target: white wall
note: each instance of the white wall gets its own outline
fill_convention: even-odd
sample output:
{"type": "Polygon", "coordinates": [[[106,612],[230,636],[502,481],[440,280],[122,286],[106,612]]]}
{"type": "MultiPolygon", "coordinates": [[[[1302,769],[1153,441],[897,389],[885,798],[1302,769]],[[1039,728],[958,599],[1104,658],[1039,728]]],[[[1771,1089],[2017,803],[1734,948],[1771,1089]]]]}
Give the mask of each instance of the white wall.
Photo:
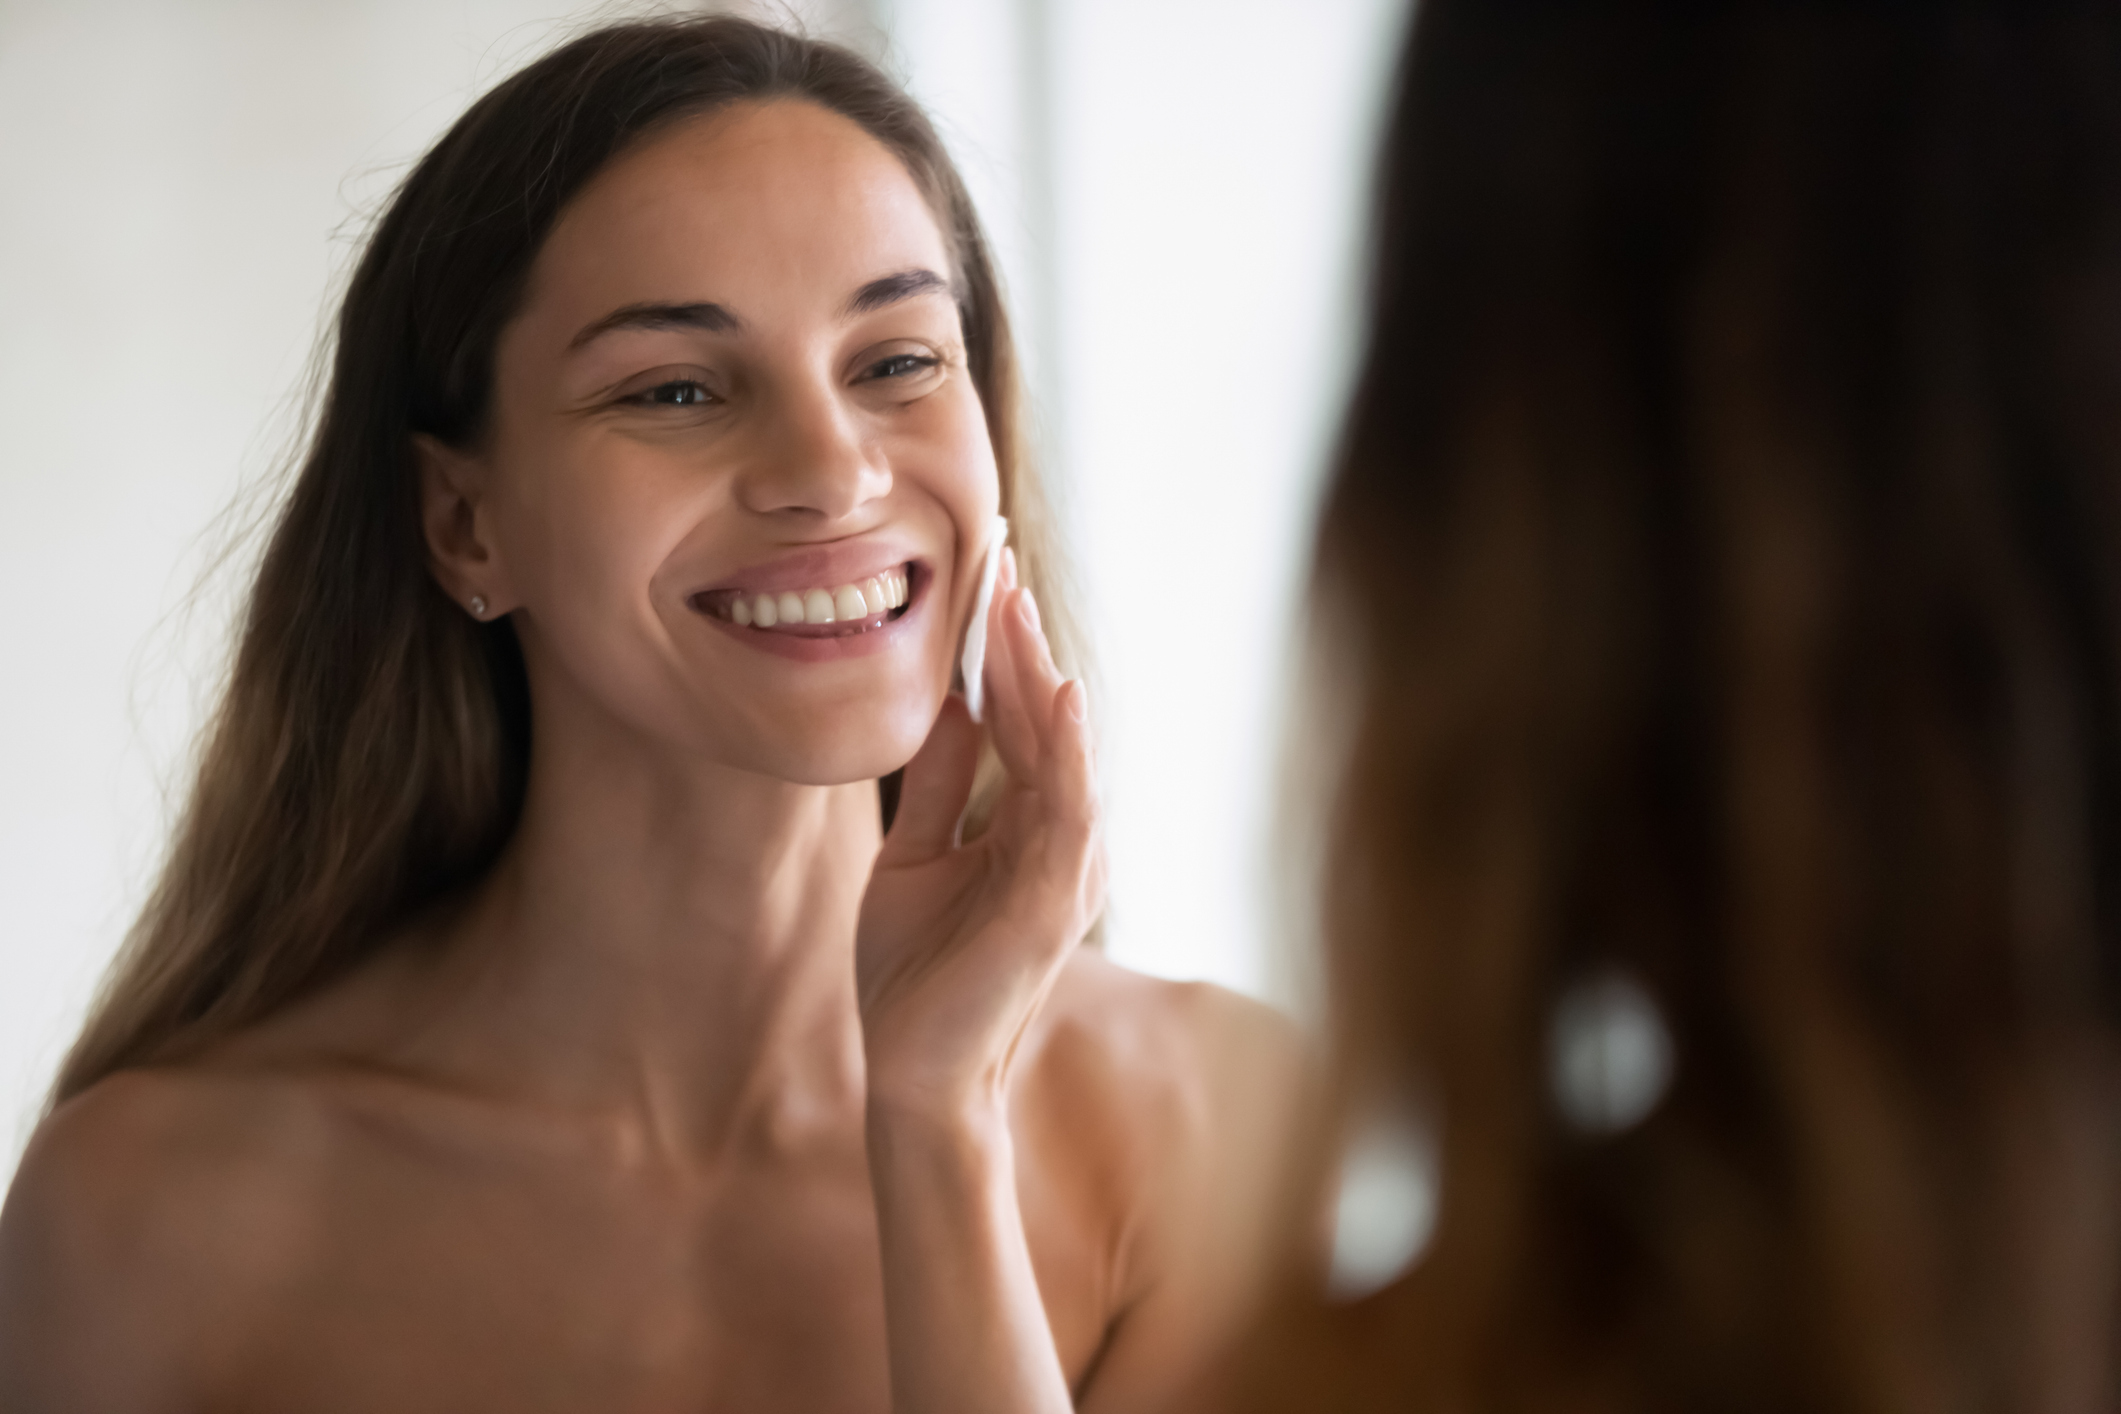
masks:
{"type": "Polygon", "coordinates": [[[1403,20],[1399,0],[1071,0],[1052,9],[1062,449],[1092,598],[1092,631],[1104,678],[1108,818],[1113,861],[1112,950],[1119,959],[1164,975],[1205,977],[1256,993],[1281,993],[1265,923],[1273,869],[1269,821],[1294,607],[1316,474],[1352,363],[1357,274],[1375,126],[1403,20]]]}
{"type": "MultiPolygon", "coordinates": [[[[103,0],[10,0],[0,7],[0,973],[0,1174],[10,1167],[93,984],[150,882],[203,702],[209,701],[238,572],[193,593],[243,487],[260,487],[295,433],[295,396],[327,299],[365,214],[467,100],[558,34],[565,0],[103,0]]],[[[872,44],[888,30],[891,61],[935,111],[988,215],[1029,339],[1032,371],[1086,575],[1101,666],[1114,876],[1113,952],[1144,969],[1271,991],[1259,885],[1291,584],[1318,455],[1348,366],[1353,236],[1379,89],[1399,25],[1399,0],[814,0],[813,22],[872,44]]]]}

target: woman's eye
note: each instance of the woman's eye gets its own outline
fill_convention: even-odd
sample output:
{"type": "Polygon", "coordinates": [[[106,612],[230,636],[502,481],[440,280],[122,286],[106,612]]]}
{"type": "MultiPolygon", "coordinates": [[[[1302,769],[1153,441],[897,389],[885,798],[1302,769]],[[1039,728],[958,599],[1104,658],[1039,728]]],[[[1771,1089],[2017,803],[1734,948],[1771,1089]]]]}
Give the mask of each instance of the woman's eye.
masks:
{"type": "Polygon", "coordinates": [[[900,354],[890,356],[871,366],[864,375],[867,380],[899,378],[936,368],[941,360],[932,355],[900,354]]]}
{"type": "Polygon", "coordinates": [[[630,397],[626,401],[645,405],[683,407],[703,406],[714,400],[713,395],[700,383],[690,380],[675,380],[656,385],[630,397]]]}

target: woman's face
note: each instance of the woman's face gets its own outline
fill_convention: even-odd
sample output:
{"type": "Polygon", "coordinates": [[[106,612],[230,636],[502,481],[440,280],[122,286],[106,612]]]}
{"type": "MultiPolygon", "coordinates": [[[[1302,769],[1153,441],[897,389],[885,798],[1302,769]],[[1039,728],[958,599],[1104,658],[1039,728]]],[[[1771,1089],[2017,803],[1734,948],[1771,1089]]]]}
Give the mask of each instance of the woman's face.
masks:
{"type": "Polygon", "coordinates": [[[801,101],[741,105],[676,127],[612,163],[568,207],[535,262],[522,310],[499,338],[491,433],[455,473],[469,483],[493,609],[516,613],[542,734],[575,720],[783,779],[822,785],[874,777],[904,764],[925,737],[945,694],[999,488],[981,401],[967,371],[948,248],[932,213],[898,159],[851,121],[801,101]]]}

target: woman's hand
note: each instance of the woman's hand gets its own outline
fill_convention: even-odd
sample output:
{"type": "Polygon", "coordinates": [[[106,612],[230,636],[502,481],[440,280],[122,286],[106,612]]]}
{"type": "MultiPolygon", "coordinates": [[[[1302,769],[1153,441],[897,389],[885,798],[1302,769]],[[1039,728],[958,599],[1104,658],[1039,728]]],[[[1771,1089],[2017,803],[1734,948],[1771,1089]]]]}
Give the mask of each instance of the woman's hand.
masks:
{"type": "Polygon", "coordinates": [[[1028,592],[1017,587],[1013,555],[1006,556],[989,623],[989,722],[1008,778],[988,830],[976,841],[960,843],[959,825],[977,769],[978,731],[961,700],[952,696],[904,778],[897,815],[865,895],[858,931],[857,978],[869,1084],[868,1147],[881,1250],[893,1408],[904,1414],[1063,1414],[1072,1401],[1037,1285],[1018,1203],[1006,1100],[1011,1063],[1068,956],[1092,922],[1102,898],[1103,874],[1083,687],[1057,674],[1028,592]]]}
{"type": "Polygon", "coordinates": [[[1093,923],[1102,900],[1103,870],[1085,694],[1080,681],[1064,681],[1055,667],[1030,592],[1017,586],[1013,553],[1007,553],[989,613],[988,717],[1007,780],[986,833],[967,845],[957,837],[978,761],[979,733],[960,698],[949,697],[927,742],[906,769],[898,809],[863,902],[858,931],[857,976],[872,1103],[917,1109],[935,1118],[998,1111],[1015,1051],[1069,954],[1093,923]]]}

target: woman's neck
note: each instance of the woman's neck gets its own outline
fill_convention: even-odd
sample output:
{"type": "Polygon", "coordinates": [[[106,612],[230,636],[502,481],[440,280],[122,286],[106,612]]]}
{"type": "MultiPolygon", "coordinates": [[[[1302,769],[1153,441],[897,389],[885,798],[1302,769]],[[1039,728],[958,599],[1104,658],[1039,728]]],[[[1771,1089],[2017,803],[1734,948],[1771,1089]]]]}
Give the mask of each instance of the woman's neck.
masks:
{"type": "Polygon", "coordinates": [[[417,1049],[444,1048],[451,1070],[465,1065],[539,1099],[612,1111],[657,1149],[686,1161],[785,1149],[860,1121],[864,1085],[852,955],[857,912],[881,838],[874,784],[801,786],[718,765],[608,747],[593,751],[549,747],[535,759],[521,822],[501,860],[451,925],[437,965],[421,986],[436,1003],[417,1049]]]}

